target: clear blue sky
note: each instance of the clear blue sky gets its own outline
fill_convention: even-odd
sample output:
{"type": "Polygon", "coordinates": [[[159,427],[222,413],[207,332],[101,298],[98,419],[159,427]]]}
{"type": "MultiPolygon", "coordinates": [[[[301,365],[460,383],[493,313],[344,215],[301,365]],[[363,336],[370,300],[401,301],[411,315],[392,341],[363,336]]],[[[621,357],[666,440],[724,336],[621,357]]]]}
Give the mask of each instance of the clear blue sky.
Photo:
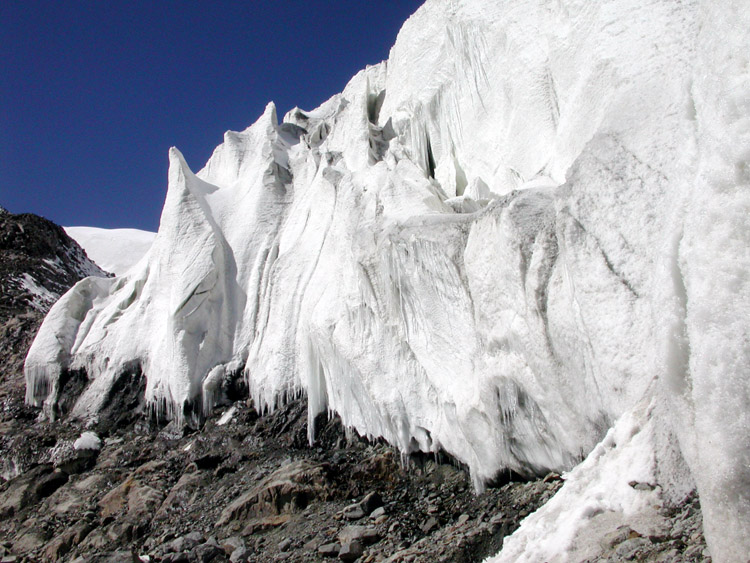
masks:
{"type": "Polygon", "coordinates": [[[280,116],[295,105],[310,110],[343,88],[350,77],[366,65],[386,59],[402,22],[421,5],[421,0],[243,1],[66,1],[0,0],[0,205],[15,213],[34,212],[66,226],[79,225],[156,229],[166,189],[168,147],[177,145],[195,171],[201,168],[227,129],[242,130],[256,120],[269,100],[276,103],[280,116]]]}

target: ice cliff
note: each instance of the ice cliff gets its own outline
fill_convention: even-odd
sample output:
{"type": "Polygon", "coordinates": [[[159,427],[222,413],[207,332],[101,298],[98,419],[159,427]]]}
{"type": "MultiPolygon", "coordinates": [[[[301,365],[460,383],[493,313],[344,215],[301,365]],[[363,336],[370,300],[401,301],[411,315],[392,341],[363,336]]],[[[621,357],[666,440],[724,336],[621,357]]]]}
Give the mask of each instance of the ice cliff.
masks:
{"type": "MultiPolygon", "coordinates": [[[[121,373],[140,369],[147,377],[147,398],[157,412],[189,417],[221,400],[223,382],[241,371],[257,404],[271,408],[290,394],[308,393],[311,417],[328,408],[362,433],[385,438],[407,452],[445,450],[470,467],[478,488],[506,469],[527,475],[571,469],[591,452],[628,472],[627,451],[638,451],[640,477],[660,486],[649,502],[673,501],[697,485],[704,511],[706,536],[715,561],[738,561],[750,552],[750,73],[750,11],[744,1],[529,1],[428,0],[404,25],[387,61],[362,71],[338,94],[313,111],[292,110],[279,122],[273,104],[244,132],[228,132],[202,171],[194,175],[176,148],[170,151],[169,186],[158,234],[148,254],[123,277],[84,279],[52,307],[26,361],[27,401],[50,406],[56,401],[56,380],[64,370],[85,368],[91,383],[73,409],[80,417],[95,417],[121,373]],[[627,420],[629,430],[609,431],[617,420],[627,420]]],[[[580,525],[602,511],[636,512],[644,508],[613,485],[595,499],[603,506],[578,515],[580,525]]],[[[534,561],[552,557],[531,541],[530,523],[507,548],[534,561]]],[[[557,548],[560,559],[577,532],[572,526],[557,548]]]]}

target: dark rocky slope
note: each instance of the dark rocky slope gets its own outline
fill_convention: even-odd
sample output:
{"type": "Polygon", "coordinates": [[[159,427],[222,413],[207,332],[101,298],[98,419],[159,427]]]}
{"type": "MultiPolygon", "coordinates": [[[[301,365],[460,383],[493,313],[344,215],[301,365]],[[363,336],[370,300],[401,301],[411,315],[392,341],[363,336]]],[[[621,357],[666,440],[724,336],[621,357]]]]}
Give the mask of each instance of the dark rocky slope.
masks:
{"type": "Polygon", "coordinates": [[[109,276],[89,259],[84,250],[57,225],[48,220],[33,214],[12,214],[0,206],[0,456],[0,476],[6,479],[23,470],[23,463],[10,459],[6,448],[15,426],[28,424],[38,413],[24,405],[25,384],[23,374],[23,361],[45,314],[56,300],[81,278],[91,275],[109,276]]]}
{"type": "Polygon", "coordinates": [[[48,220],[33,214],[12,214],[0,207],[0,318],[4,319],[33,310],[45,313],[58,298],[80,279],[92,275],[108,275],[89,259],[84,250],[57,225],[48,220]]]}

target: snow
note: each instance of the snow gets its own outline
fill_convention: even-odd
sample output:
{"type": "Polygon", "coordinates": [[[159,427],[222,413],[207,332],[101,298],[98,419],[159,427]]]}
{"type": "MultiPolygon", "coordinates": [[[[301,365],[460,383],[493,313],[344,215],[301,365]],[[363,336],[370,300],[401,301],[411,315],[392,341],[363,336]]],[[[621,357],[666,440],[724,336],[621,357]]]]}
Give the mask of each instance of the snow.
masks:
{"type": "Polygon", "coordinates": [[[82,433],[80,437],[75,441],[73,445],[74,449],[79,450],[97,450],[101,449],[102,444],[100,439],[96,433],[89,431],[87,431],[82,433]]]}
{"type": "Polygon", "coordinates": [[[32,298],[30,302],[31,306],[37,310],[42,311],[47,311],[50,307],[60,296],[48,290],[42,286],[28,273],[24,273],[20,278],[13,280],[21,288],[31,294],[32,298]]]}
{"type": "Polygon", "coordinates": [[[750,551],[750,492],[749,279],[750,141],[749,14],[742,2],[635,0],[533,2],[527,1],[429,0],[403,27],[387,61],[359,72],[343,90],[314,111],[291,110],[280,123],[273,104],[244,132],[228,132],[204,168],[195,175],[177,150],[171,149],[168,189],[158,234],[144,258],[118,279],[84,279],[59,301],[48,314],[26,361],[27,400],[52,412],[58,375],[65,369],[85,369],[92,381],[73,409],[75,417],[94,416],[120,374],[139,369],[147,376],[146,400],[159,415],[200,417],[222,401],[226,382],[241,372],[258,407],[271,409],[290,396],[307,392],[310,416],[333,410],[362,434],[385,438],[405,452],[445,450],[470,467],[477,490],[504,468],[529,476],[573,469],[560,498],[527,521],[500,558],[552,558],[552,543],[527,539],[550,535],[573,554],[587,550],[581,537],[603,521],[636,521],[660,502],[676,501],[696,484],[704,508],[706,536],[715,561],[734,561],[750,551]],[[626,480],[645,479],[660,486],[651,495],[625,487],[626,480]]]}
{"type": "Polygon", "coordinates": [[[659,511],[663,503],[657,483],[657,442],[655,434],[654,400],[648,404],[644,402],[622,417],[581,464],[564,477],[565,485],[548,503],[525,519],[518,530],[504,542],[502,551],[495,557],[487,558],[486,563],[584,561],[598,555],[606,535],[621,526],[626,526],[644,536],[664,536],[668,531],[668,523],[659,511]]]}
{"type": "Polygon", "coordinates": [[[220,417],[216,424],[219,426],[227,425],[232,419],[235,414],[236,414],[237,410],[235,406],[232,406],[220,417]]]}
{"type": "Polygon", "coordinates": [[[114,229],[107,229],[92,227],[77,226],[64,228],[67,234],[72,238],[85,250],[88,257],[103,269],[116,275],[122,275],[139,261],[147,252],[156,237],[156,233],[135,229],[124,228],[114,229]]]}

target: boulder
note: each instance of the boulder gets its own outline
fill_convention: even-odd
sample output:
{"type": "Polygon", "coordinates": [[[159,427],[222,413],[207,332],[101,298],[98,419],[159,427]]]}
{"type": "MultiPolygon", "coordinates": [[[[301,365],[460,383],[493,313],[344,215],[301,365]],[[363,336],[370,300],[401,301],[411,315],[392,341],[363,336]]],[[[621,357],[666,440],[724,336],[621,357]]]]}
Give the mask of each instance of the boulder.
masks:
{"type": "Polygon", "coordinates": [[[50,452],[50,460],[54,467],[68,474],[82,473],[92,468],[95,464],[99,453],[99,449],[85,448],[76,448],[74,442],[70,441],[64,441],[57,444],[50,452]]]}
{"type": "Polygon", "coordinates": [[[168,550],[171,552],[178,552],[189,551],[204,542],[204,536],[199,532],[193,532],[174,539],[168,545],[168,550]]]}
{"type": "Polygon", "coordinates": [[[289,538],[285,538],[285,539],[281,541],[278,545],[278,547],[279,551],[283,552],[287,551],[291,548],[292,544],[292,540],[289,538]]]}
{"type": "Polygon", "coordinates": [[[327,466],[307,460],[300,460],[285,465],[266,478],[252,489],[238,498],[225,508],[217,522],[218,526],[226,525],[233,521],[262,516],[296,512],[302,510],[314,499],[328,500],[333,494],[327,466]]]}
{"type": "Polygon", "coordinates": [[[339,559],[345,562],[354,562],[363,554],[364,550],[362,543],[357,540],[354,540],[344,545],[343,544],[338,554],[339,559]]]}
{"type": "Polygon", "coordinates": [[[54,470],[52,464],[43,464],[35,467],[8,482],[7,486],[0,496],[0,517],[6,518],[14,515],[24,508],[52,494],[61,486],[67,482],[68,476],[63,472],[54,470]]]}
{"type": "Polygon", "coordinates": [[[239,536],[232,536],[225,539],[220,542],[220,546],[224,551],[227,556],[232,555],[236,550],[241,549],[245,549],[246,547],[245,541],[239,536]]]}
{"type": "Polygon", "coordinates": [[[341,548],[340,544],[333,542],[335,543],[329,543],[319,546],[317,550],[318,554],[324,557],[337,557],[341,548]]]}
{"type": "Polygon", "coordinates": [[[353,541],[359,541],[365,545],[373,544],[380,540],[380,535],[375,527],[369,526],[345,526],[339,533],[338,537],[342,545],[344,545],[353,541]]]}
{"type": "Polygon", "coordinates": [[[246,562],[252,553],[249,549],[243,547],[237,549],[233,552],[229,558],[230,563],[242,563],[246,562]]]}
{"type": "Polygon", "coordinates": [[[105,495],[99,502],[102,517],[117,516],[125,512],[129,520],[136,522],[149,521],[157,510],[164,499],[164,494],[150,486],[143,484],[132,475],[105,495]]]}
{"type": "Polygon", "coordinates": [[[372,514],[374,510],[383,507],[383,500],[381,496],[378,492],[374,491],[367,494],[360,502],[360,504],[365,513],[368,515],[372,514]]]}
{"type": "Polygon", "coordinates": [[[190,553],[190,559],[199,563],[208,563],[216,559],[221,555],[223,555],[223,551],[216,543],[207,542],[193,548],[190,553]]]}

